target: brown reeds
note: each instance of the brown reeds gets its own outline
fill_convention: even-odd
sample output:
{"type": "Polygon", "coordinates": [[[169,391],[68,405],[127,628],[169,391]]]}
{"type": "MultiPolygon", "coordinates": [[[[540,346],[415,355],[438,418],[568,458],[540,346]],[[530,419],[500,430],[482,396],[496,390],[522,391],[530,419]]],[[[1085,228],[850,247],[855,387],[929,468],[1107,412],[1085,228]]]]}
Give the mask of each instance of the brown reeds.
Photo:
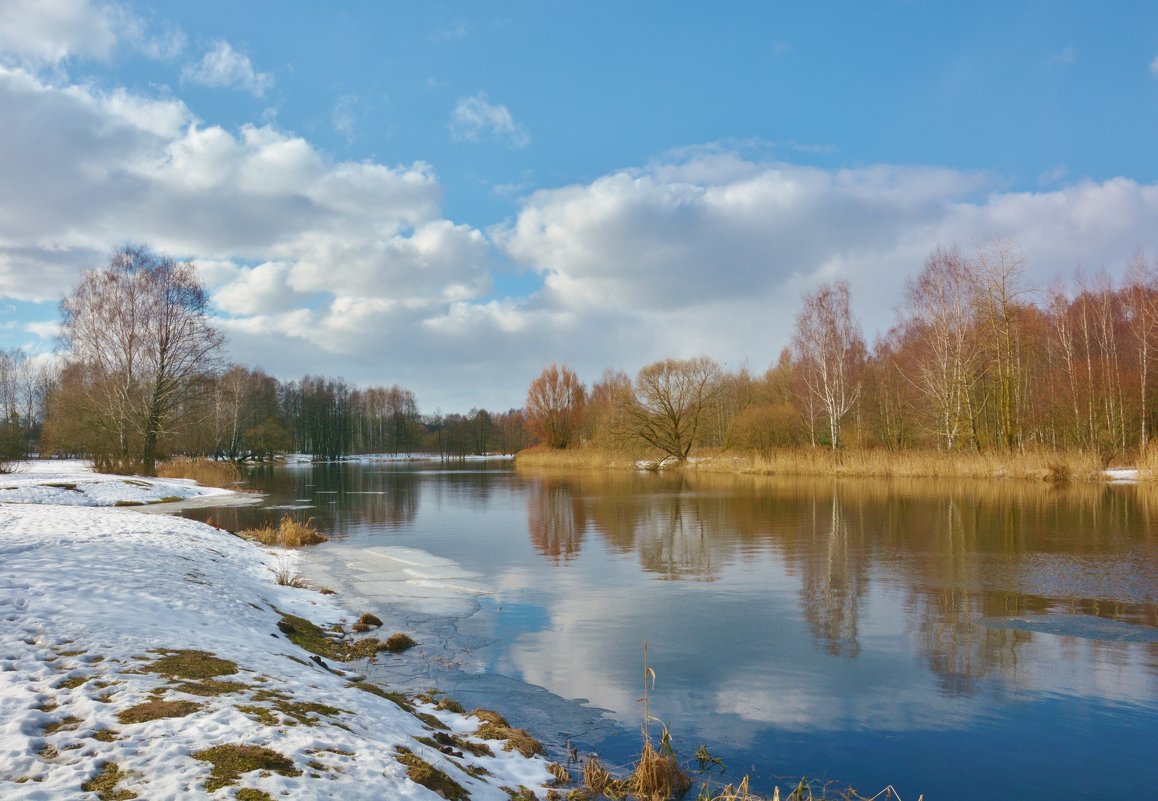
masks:
{"type": "MultiPolygon", "coordinates": [[[[786,448],[762,453],[735,451],[700,450],[678,469],[695,472],[777,476],[831,477],[994,478],[1056,481],[1064,475],[1068,481],[1098,480],[1101,476],[1102,464],[1099,454],[1089,451],[1040,449],[1015,452],[998,450],[968,451],[858,449],[786,448]]],[[[515,464],[520,469],[545,470],[638,469],[638,461],[629,453],[589,448],[559,450],[536,448],[518,453],[515,464]]],[[[1158,478],[1158,447],[1139,457],[1139,467],[1158,478]]]]}
{"type": "Polygon", "coordinates": [[[239,483],[243,477],[235,462],[179,457],[157,464],[157,477],[167,478],[192,479],[202,486],[230,488],[239,483]]]}
{"type": "Polygon", "coordinates": [[[287,513],[281,519],[276,527],[268,522],[260,528],[241,530],[238,534],[247,539],[254,540],[264,545],[293,548],[318,544],[328,541],[328,537],[313,526],[313,518],[301,522],[287,513]]]}

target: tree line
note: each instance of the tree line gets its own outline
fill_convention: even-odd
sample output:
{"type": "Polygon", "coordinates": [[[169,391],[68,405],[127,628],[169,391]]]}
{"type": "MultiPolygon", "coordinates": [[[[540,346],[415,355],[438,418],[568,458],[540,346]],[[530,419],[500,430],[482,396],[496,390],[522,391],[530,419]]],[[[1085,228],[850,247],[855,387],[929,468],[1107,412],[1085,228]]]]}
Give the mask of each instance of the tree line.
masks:
{"type": "Polygon", "coordinates": [[[969,253],[938,246],[908,284],[893,327],[868,346],[854,313],[847,282],[829,282],[803,297],[791,342],[765,372],[728,371],[709,357],[658,360],[631,375],[608,369],[589,389],[568,365],[551,365],[530,384],[524,409],[422,414],[413,393],[403,387],[356,387],[339,378],[310,376],[286,383],[255,369],[223,363],[223,336],[212,326],[207,297],[191,265],[141,247],[120,248],[103,268],[87,271],[62,304],[62,357],[54,362],[29,359],[19,351],[0,352],[0,468],[31,452],[87,455],[101,470],[152,473],[158,460],[177,453],[247,461],[291,450],[329,459],[356,453],[433,453],[449,459],[484,453],[513,453],[537,441],[551,448],[590,446],[648,451],[684,462],[696,448],[729,448],[759,454],[785,448],[986,449],[1066,448],[1095,451],[1103,458],[1146,449],[1155,431],[1156,359],[1158,355],[1158,266],[1139,252],[1116,282],[1105,270],[1044,288],[1028,286],[1023,257],[1011,242],[996,242],[969,253]]]}
{"type": "Polygon", "coordinates": [[[17,350],[0,354],[0,471],[31,453],[85,456],[102,471],[155,474],[158,460],[174,455],[206,456],[237,461],[265,459],[292,450],[325,459],[363,453],[435,453],[447,459],[487,453],[513,453],[529,444],[521,410],[493,413],[476,408],[467,414],[421,414],[413,392],[400,386],[359,388],[339,378],[308,376],[284,383],[258,369],[223,363],[224,337],[212,324],[206,294],[190,262],[179,262],[141,246],[118,248],[104,268],[85,271],[76,287],[62,302],[61,360],[33,361],[17,350]]]}
{"type": "Polygon", "coordinates": [[[730,373],[709,357],[662,360],[644,367],[632,378],[620,371],[608,371],[588,390],[569,366],[550,365],[528,388],[527,424],[539,441],[552,449],[586,445],[645,448],[683,462],[695,447],[728,448],[757,453],[792,447],[976,450],[992,449],[1067,448],[1095,451],[1106,461],[1118,454],[1144,450],[1154,435],[1158,344],[1158,264],[1138,253],[1117,282],[1104,270],[1043,289],[1028,285],[1023,257],[1013,243],[1000,240],[967,255],[957,248],[936,247],[908,286],[893,327],[869,347],[852,309],[849,288],[844,281],[826,283],[804,297],[796,317],[793,338],[775,363],[759,376],[744,368],[730,373]]]}

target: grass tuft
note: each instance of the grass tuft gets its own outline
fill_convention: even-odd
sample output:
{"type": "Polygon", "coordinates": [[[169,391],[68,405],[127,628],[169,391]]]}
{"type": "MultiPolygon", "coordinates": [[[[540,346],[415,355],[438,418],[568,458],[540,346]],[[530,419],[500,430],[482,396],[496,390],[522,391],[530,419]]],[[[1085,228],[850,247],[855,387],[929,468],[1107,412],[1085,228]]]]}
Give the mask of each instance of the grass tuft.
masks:
{"type": "Polygon", "coordinates": [[[165,718],[185,717],[200,710],[202,706],[194,702],[182,700],[156,700],[139,704],[119,711],[116,716],[119,723],[124,724],[142,723],[165,718]]]}
{"type": "Polygon", "coordinates": [[[126,789],[118,789],[117,786],[126,776],[117,763],[113,762],[105,762],[100,773],[95,777],[81,784],[81,791],[86,792],[95,792],[99,801],[128,801],[139,796],[135,793],[126,789]]]}
{"type": "Polygon", "coordinates": [[[416,646],[417,642],[404,633],[394,633],[384,642],[384,650],[388,650],[392,653],[402,653],[416,646]]]}
{"type": "Polygon", "coordinates": [[[260,746],[239,744],[223,744],[192,754],[193,758],[212,764],[211,776],[205,787],[206,791],[211,793],[220,788],[234,784],[242,774],[254,771],[268,771],[291,777],[301,776],[302,771],[296,768],[292,760],[278,752],[260,746]]]}
{"type": "Polygon", "coordinates": [[[303,522],[298,520],[291,515],[285,514],[276,526],[268,522],[260,528],[240,530],[239,535],[267,546],[276,546],[292,548],[318,544],[328,541],[328,537],[316,529],[311,518],[303,522]]]}
{"type": "Polygon", "coordinates": [[[466,789],[452,779],[445,773],[419,758],[408,749],[402,746],[395,746],[397,760],[407,768],[407,775],[410,780],[431,790],[448,801],[466,801],[470,797],[466,789]]]}
{"type": "Polygon", "coordinates": [[[482,721],[475,735],[483,739],[505,741],[504,750],[509,751],[515,751],[528,758],[537,755],[546,755],[542,745],[525,730],[512,727],[503,716],[496,712],[480,708],[472,711],[471,715],[482,721]]]}
{"type": "Polygon", "coordinates": [[[177,650],[175,651],[164,651],[164,656],[145,666],[145,670],[174,678],[193,680],[211,679],[217,676],[237,674],[239,669],[235,663],[201,650],[177,650]]]}

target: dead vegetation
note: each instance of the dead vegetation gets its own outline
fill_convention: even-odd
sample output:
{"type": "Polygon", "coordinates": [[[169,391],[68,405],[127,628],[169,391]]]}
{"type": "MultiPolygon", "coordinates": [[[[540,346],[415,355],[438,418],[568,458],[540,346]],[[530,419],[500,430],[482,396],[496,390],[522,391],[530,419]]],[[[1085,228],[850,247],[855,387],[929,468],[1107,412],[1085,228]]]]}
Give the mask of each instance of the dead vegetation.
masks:
{"type": "Polygon", "coordinates": [[[259,746],[240,744],[223,744],[192,754],[193,758],[212,764],[211,776],[205,787],[206,791],[211,793],[220,788],[234,784],[242,774],[255,771],[268,771],[291,777],[301,776],[302,771],[296,767],[291,759],[273,750],[259,746]]]}
{"type": "Polygon", "coordinates": [[[470,797],[466,789],[456,782],[448,775],[415,755],[412,751],[402,746],[395,746],[397,760],[407,768],[407,775],[410,780],[431,790],[448,801],[466,801],[470,797]]]}
{"type": "Polygon", "coordinates": [[[545,755],[545,751],[540,743],[536,740],[525,730],[512,727],[502,715],[491,710],[479,708],[474,710],[469,714],[482,722],[475,735],[481,739],[505,741],[504,750],[509,751],[515,751],[528,758],[538,755],[545,755]]]}
{"type": "Polygon", "coordinates": [[[284,514],[276,526],[269,522],[259,528],[241,530],[238,535],[267,546],[294,548],[318,544],[328,541],[329,538],[315,527],[311,518],[301,522],[289,514],[284,514]]]}
{"type": "Polygon", "coordinates": [[[116,762],[104,762],[100,773],[82,784],[80,789],[84,792],[95,792],[99,801],[128,801],[139,796],[135,793],[126,789],[118,789],[119,783],[127,777],[116,762]]]}
{"type": "Polygon", "coordinates": [[[157,477],[195,480],[201,486],[231,488],[242,480],[241,472],[235,463],[227,461],[179,457],[157,464],[157,477]]]}
{"type": "Polygon", "coordinates": [[[200,710],[202,706],[194,702],[182,700],[155,700],[135,705],[119,711],[116,716],[119,723],[124,724],[131,724],[142,723],[165,718],[185,717],[200,710]]]}

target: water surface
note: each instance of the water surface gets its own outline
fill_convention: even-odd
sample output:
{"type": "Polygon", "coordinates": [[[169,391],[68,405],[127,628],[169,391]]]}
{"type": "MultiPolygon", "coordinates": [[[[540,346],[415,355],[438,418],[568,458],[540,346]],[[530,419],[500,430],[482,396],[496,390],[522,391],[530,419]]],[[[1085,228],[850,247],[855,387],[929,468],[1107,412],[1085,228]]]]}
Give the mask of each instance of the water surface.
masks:
{"type": "Polygon", "coordinates": [[[1055,798],[1153,797],[1158,780],[1158,536],[1158,490],[1120,485],[1056,489],[1032,483],[760,479],[748,477],[617,473],[521,475],[502,462],[445,467],[436,463],[319,465],[258,470],[252,483],[270,493],[262,507],[188,511],[234,528],[286,512],[311,516],[338,539],[311,552],[312,570],[336,589],[389,617],[388,626],[414,631],[421,647],[378,666],[376,679],[408,690],[439,687],[468,706],[496,706],[562,754],[567,742],[625,765],[638,750],[645,640],[657,681],[649,701],[686,759],[702,743],[725,764],[712,778],[734,782],[747,772],[762,793],[805,776],[871,794],[892,783],[905,799],[1055,798]]]}

